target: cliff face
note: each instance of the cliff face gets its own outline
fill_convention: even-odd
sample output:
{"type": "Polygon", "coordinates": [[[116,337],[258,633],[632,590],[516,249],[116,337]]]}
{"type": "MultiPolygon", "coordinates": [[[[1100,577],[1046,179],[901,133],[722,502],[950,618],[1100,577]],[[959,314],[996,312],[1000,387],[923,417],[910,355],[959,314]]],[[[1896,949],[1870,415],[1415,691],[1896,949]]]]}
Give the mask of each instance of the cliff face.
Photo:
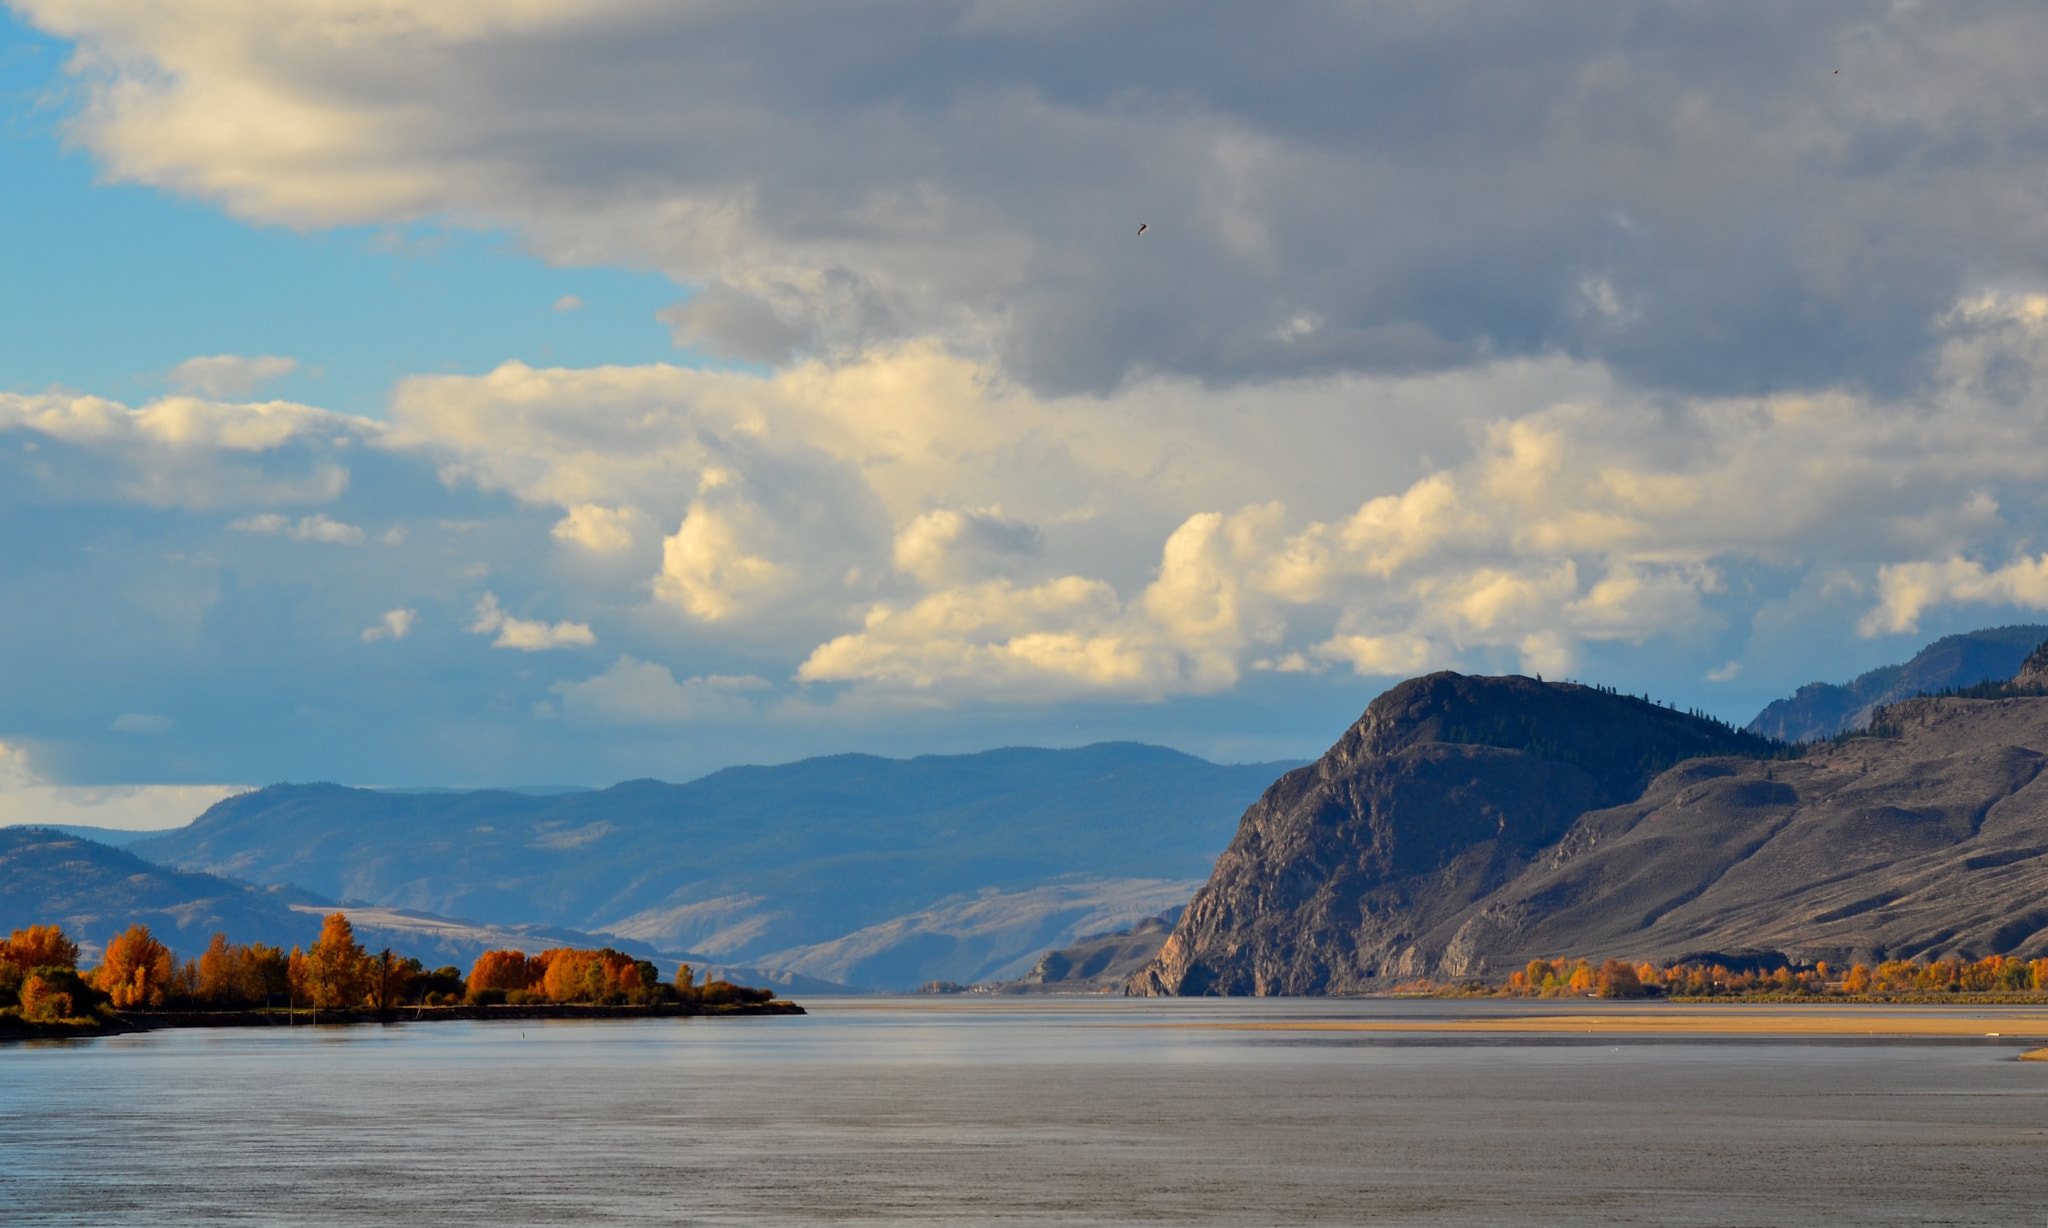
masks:
{"type": "Polygon", "coordinates": [[[1885,735],[1814,748],[1798,760],[1762,756],[1754,744],[1659,766],[1641,782],[1586,769],[1666,753],[1678,714],[1651,709],[1633,735],[1607,721],[1617,697],[1552,686],[1548,735],[1519,750],[1426,740],[1469,727],[1439,717],[1447,691],[1486,707],[1515,706],[1534,683],[1520,679],[1444,679],[1441,675],[1396,687],[1321,762],[1283,778],[1246,814],[1237,837],[1155,961],[1126,987],[1147,994],[1304,994],[1370,991],[1407,977],[1497,977],[1535,957],[1661,959],[1711,952],[1776,953],[1797,961],[2048,954],[2048,697],[1908,699],[1879,713],[1885,735]]]}
{"type": "Polygon", "coordinates": [[[1282,777],[1246,814],[1207,884],[1194,898],[1155,963],[1131,981],[1132,992],[1174,994],[1316,994],[1360,991],[1393,978],[1433,972],[1469,908],[1523,872],[1585,812],[1635,798],[1649,779],[1676,762],[1702,755],[1771,753],[1773,744],[1724,726],[1591,688],[1519,678],[1474,678],[1444,672],[1401,684],[1381,697],[1320,761],[1282,777]]]}

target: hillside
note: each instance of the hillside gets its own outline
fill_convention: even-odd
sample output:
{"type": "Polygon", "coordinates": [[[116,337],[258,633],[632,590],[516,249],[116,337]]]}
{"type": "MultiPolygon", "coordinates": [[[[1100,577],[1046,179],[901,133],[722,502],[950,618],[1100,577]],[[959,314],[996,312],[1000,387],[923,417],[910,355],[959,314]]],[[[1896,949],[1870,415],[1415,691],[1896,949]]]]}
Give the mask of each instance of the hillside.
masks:
{"type": "Polygon", "coordinates": [[[1749,732],[1787,742],[1821,741],[1843,732],[1865,728],[1875,708],[1908,698],[2012,678],[2030,652],[2048,639],[2048,625],[2021,625],[1986,629],[1942,638],[1924,648],[1908,662],[1872,670],[1843,685],[1815,682],[1801,687],[1791,696],[1769,704],[1746,726],[1749,732]]]}
{"type": "MultiPolygon", "coordinates": [[[[1754,739],[1669,765],[1640,781],[1603,791],[1564,761],[1616,754],[1613,709],[1578,688],[1514,678],[1465,679],[1441,675],[1405,683],[1380,699],[1324,759],[1283,779],[1246,814],[1238,835],[1152,965],[1131,980],[1132,993],[1363,993],[1412,977],[1498,976],[1536,956],[1666,959],[1705,952],[1766,951],[1801,961],[2048,952],[2048,787],[2037,780],[2048,755],[2048,697],[1910,699],[1882,710],[1882,733],[1784,758],[1754,739]],[[1516,719],[1532,710],[1532,689],[1543,692],[1544,737],[1517,751],[1443,740],[1462,731],[1441,709],[1459,705],[1516,719]]],[[[1641,737],[1669,748],[1663,731],[1647,727],[1641,737]]]]}
{"type": "Polygon", "coordinates": [[[16,827],[0,829],[0,932],[39,923],[58,923],[95,958],[108,939],[135,922],[146,924],[168,945],[186,955],[197,955],[217,930],[227,932],[238,941],[257,941],[285,947],[310,943],[319,936],[319,917],[293,911],[292,905],[323,903],[315,895],[287,888],[266,889],[201,873],[180,872],[147,862],[129,852],[48,828],[16,827]]]}
{"type": "Polygon", "coordinates": [[[1522,873],[1586,811],[1635,798],[1649,779],[1677,762],[1704,755],[1775,753],[1776,744],[1711,721],[1589,687],[1512,677],[1474,678],[1446,672],[1406,681],[1374,700],[1360,720],[1316,763],[1283,776],[1249,809],[1206,886],[1195,895],[1142,987],[1160,993],[1303,994],[1364,990],[1388,974],[1435,966],[1436,958],[1415,948],[1435,930],[1455,927],[1466,910],[1522,873]]]}
{"type": "MultiPolygon", "coordinates": [[[[608,944],[639,956],[657,954],[642,944],[549,927],[526,925],[485,925],[429,914],[343,905],[289,887],[263,888],[210,875],[167,869],[122,850],[50,828],[13,827],[0,830],[0,934],[35,924],[58,923],[81,945],[84,963],[96,962],[110,937],[141,922],[183,958],[195,957],[218,931],[239,942],[259,942],[284,948],[310,944],[319,937],[322,916],[336,910],[347,912],[360,940],[373,949],[385,946],[434,966],[451,963],[466,968],[483,950],[508,947],[532,951],[562,946],[593,948],[608,944]]],[[[842,992],[845,987],[798,975],[770,976],[760,970],[682,953],[696,970],[751,984],[772,983],[796,993],[842,992]]],[[[656,959],[672,975],[674,959],[656,959]]]]}
{"type": "Polygon", "coordinates": [[[1159,882],[1203,878],[1241,811],[1284,765],[1220,766],[1163,748],[1101,743],[1073,750],[1014,749],[900,760],[846,754],[775,767],[735,767],[683,785],[639,780],[601,790],[544,797],[503,792],[402,794],[328,785],[279,785],[226,800],[188,827],[131,846],[136,853],[177,867],[294,886],[320,895],[500,923],[531,922],[626,935],[659,948],[856,983],[907,988],[931,979],[966,979],[1009,966],[1088,931],[1126,924],[1164,908],[1159,882]],[[1001,924],[944,903],[984,895],[1004,898],[1001,924]],[[1039,889],[1086,879],[1083,897],[1039,889]]]}

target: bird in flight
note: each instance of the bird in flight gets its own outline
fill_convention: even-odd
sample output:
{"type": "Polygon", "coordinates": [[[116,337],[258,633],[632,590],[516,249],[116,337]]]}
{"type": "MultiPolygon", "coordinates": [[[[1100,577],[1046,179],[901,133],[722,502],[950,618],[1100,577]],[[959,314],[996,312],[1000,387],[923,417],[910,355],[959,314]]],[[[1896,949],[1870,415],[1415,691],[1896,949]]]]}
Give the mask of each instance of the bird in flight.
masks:
{"type": "Polygon", "coordinates": [[[1141,223],[1137,230],[1137,234],[1142,235],[1148,230],[1148,224],[1141,223]]]}

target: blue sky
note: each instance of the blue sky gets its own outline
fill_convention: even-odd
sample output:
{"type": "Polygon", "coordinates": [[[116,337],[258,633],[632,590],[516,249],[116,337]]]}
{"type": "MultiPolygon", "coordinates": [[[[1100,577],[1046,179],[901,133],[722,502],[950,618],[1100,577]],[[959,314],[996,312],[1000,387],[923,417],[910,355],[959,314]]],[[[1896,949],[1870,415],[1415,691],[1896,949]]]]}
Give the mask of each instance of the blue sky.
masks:
{"type": "Polygon", "coordinates": [[[0,87],[6,98],[6,141],[0,145],[0,221],[17,240],[0,247],[0,279],[17,291],[1,301],[0,388],[25,393],[57,385],[132,403],[166,391],[165,373],[189,357],[221,353],[294,356],[301,369],[265,391],[351,413],[377,417],[395,380],[417,372],[484,372],[513,357],[537,365],[589,366],[674,359],[676,347],[654,313],[683,297],[675,283],[655,271],[551,265],[521,250],[515,237],[428,223],[307,229],[240,222],[209,205],[133,184],[105,182],[89,151],[66,147],[61,125],[75,93],[62,67],[71,48],[0,10],[0,87]],[[567,296],[582,306],[554,309],[567,296]]]}
{"type": "Polygon", "coordinates": [[[1389,682],[1433,668],[1581,677],[1743,720],[1804,681],[1847,678],[1952,630],[2035,619],[2048,609],[2048,471],[2040,374],[2048,362],[2037,58],[2048,24],[2025,4],[1871,14],[1857,6],[1503,6],[1482,22],[1443,5],[1049,6],[996,0],[678,10],[626,0],[588,4],[22,0],[0,15],[0,285],[0,817],[176,812],[209,788],[313,777],[377,784],[599,783],[855,749],[896,755],[1129,737],[1232,760],[1314,756],[1389,682]]]}

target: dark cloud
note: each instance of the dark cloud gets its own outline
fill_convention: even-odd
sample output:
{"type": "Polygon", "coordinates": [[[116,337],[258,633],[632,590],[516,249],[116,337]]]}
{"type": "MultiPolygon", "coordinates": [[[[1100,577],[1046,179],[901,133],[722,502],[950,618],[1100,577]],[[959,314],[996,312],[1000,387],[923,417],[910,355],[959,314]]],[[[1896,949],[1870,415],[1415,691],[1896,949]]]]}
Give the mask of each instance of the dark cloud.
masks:
{"type": "MultiPolygon", "coordinates": [[[[522,225],[551,257],[653,263],[707,290],[671,322],[701,343],[755,360],[931,333],[992,347],[1040,390],[1104,388],[1147,370],[1228,383],[1329,370],[1416,371],[1538,351],[1604,360],[1645,386],[1741,392],[1845,382],[1894,392],[1924,375],[1932,320],[1973,282],[2042,276],[2044,99],[2036,54],[2048,43],[2048,13],[2033,5],[1287,3],[908,3],[632,4],[437,40],[408,27],[387,38],[269,20],[174,45],[107,5],[84,45],[145,51],[181,77],[169,94],[106,95],[81,132],[121,173],[221,197],[254,216],[338,220],[448,211],[522,225]],[[249,85],[341,122],[347,144],[229,145],[204,137],[211,88],[249,85]]],[[[244,21],[188,0],[194,21],[244,21]]]]}

